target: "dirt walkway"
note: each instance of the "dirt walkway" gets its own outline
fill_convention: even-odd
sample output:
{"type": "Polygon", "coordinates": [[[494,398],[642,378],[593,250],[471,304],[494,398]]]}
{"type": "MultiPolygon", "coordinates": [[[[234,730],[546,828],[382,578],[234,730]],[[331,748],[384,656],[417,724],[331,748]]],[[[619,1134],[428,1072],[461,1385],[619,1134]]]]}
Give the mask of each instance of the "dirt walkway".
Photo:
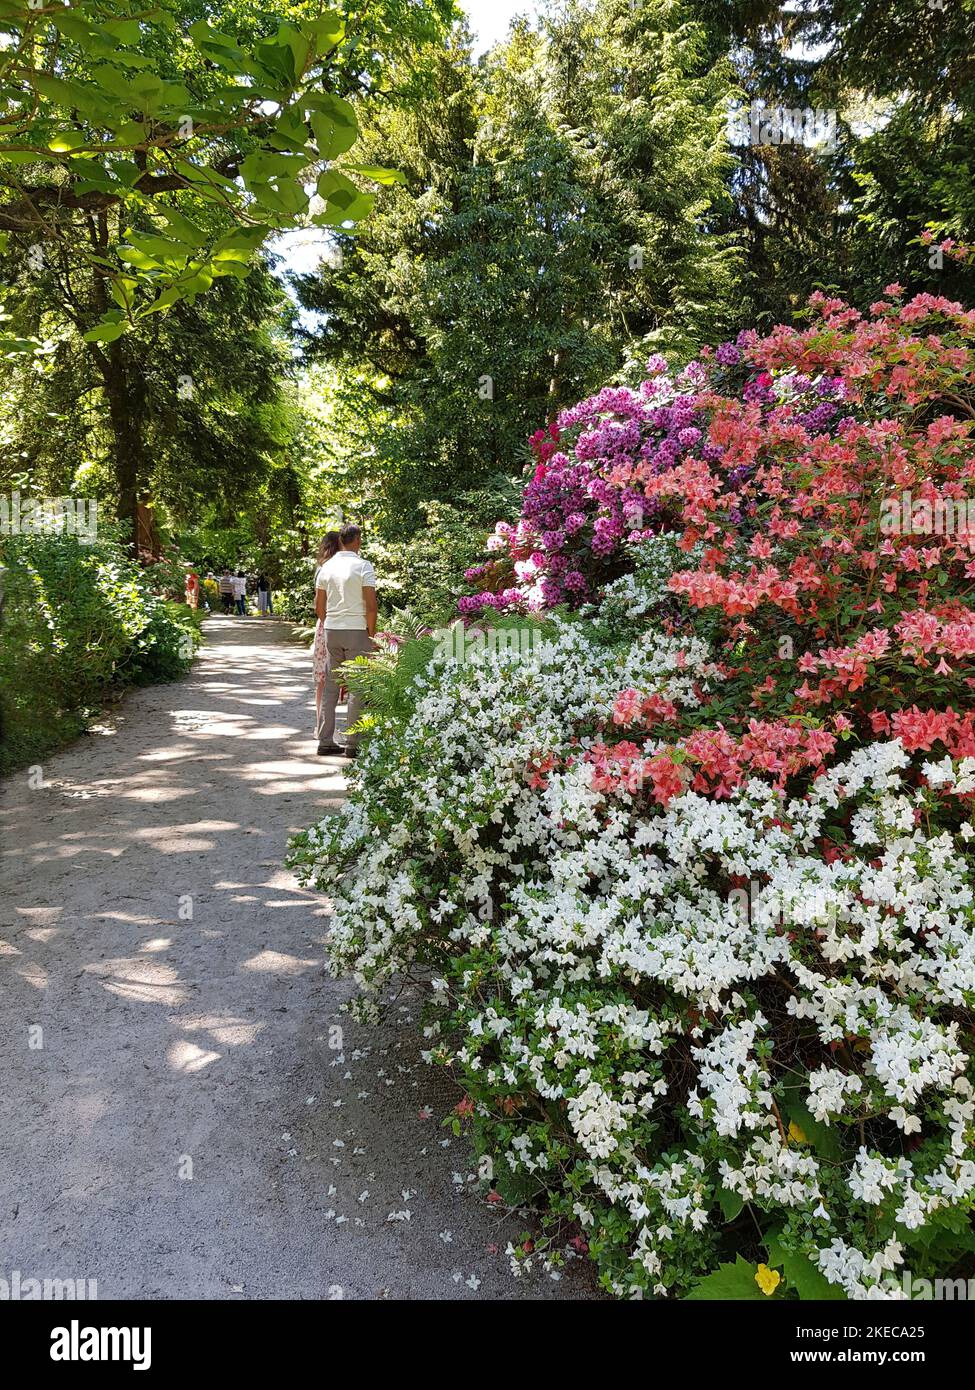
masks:
{"type": "Polygon", "coordinates": [[[352,1024],[338,1010],[349,989],[321,973],[327,909],[281,868],[287,836],[342,800],[342,764],[315,758],[309,655],[286,641],[283,625],[254,619],[213,618],[207,644],[185,681],[133,693],[107,730],[87,736],[43,766],[44,787],[31,789],[26,772],[2,784],[3,929],[0,933],[0,1278],[95,1279],[99,1298],[534,1298],[587,1296],[589,1278],[579,1263],[561,1280],[511,1278],[503,1248],[526,1224],[474,1196],[465,1141],[452,1138],[439,1122],[456,1098],[421,1060],[409,1004],[399,1005],[393,1022],[377,1031],[352,1024]]]}

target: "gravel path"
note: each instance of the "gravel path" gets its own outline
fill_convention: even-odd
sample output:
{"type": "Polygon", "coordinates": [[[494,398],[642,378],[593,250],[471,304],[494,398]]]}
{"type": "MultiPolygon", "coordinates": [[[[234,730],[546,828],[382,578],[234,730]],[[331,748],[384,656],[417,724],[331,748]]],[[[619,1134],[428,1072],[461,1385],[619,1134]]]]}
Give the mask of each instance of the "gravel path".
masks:
{"type": "Polygon", "coordinates": [[[274,620],[211,618],[205,646],[186,680],[130,694],[110,723],[44,764],[42,787],[31,787],[27,771],[3,783],[0,961],[0,1278],[96,1279],[99,1298],[591,1298],[589,1272],[577,1261],[557,1283],[540,1272],[514,1280],[503,1248],[527,1223],[478,1199],[470,1181],[467,1146],[440,1125],[456,1098],[420,1059],[410,1000],[398,1002],[389,1025],[366,1030],[338,1012],[349,988],[321,971],[328,908],[281,867],[288,835],[342,801],[342,764],[315,758],[309,657],[274,620]]]}

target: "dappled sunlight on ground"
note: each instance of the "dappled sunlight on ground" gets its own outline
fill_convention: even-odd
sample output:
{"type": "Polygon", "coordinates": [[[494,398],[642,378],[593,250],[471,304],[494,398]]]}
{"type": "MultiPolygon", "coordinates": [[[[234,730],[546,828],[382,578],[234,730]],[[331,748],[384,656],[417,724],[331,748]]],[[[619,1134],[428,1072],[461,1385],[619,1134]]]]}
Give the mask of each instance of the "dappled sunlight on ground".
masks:
{"type": "Polygon", "coordinates": [[[321,1298],[337,1283],[352,1297],[467,1297],[482,1275],[499,1298],[558,1296],[556,1286],[531,1289],[510,1280],[498,1251],[525,1223],[466,1195],[465,1145],[443,1134],[439,1121],[457,1098],[417,1057],[423,1045],[408,1011],[385,1029],[353,1032],[341,1008],[350,987],[323,974],[328,902],[300,888],[282,863],[289,835],[342,804],[346,763],[316,757],[310,653],[284,641],[286,625],[254,619],[209,619],[209,640],[183,682],[134,691],[111,719],[110,737],[85,736],[43,767],[43,786],[31,790],[25,773],[7,780],[0,810],[0,866],[5,887],[0,934],[0,1034],[4,1039],[4,1104],[0,1109],[0,1234],[7,1266],[97,1278],[100,1297],[223,1298],[242,1288],[252,1296],[321,1298]],[[406,1192],[419,1206],[411,1233],[386,1215],[404,1208],[406,1192]]]}

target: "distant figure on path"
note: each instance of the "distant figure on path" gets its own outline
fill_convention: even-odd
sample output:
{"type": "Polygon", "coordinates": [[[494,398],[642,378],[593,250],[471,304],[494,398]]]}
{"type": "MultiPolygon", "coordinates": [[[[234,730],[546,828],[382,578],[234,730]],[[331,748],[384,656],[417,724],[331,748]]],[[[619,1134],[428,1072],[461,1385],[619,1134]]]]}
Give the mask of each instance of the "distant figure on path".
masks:
{"type": "Polygon", "coordinates": [[[234,579],[226,568],[222,571],[219,581],[218,586],[223,612],[228,615],[231,611],[235,596],[234,579]]]}
{"type": "MultiPolygon", "coordinates": [[[[373,566],[360,556],[361,532],[358,526],[347,524],[339,530],[339,550],[320,567],[316,579],[316,616],[322,620],[328,661],[318,718],[318,755],[329,755],[344,751],[334,743],[336,706],[340,690],[334,672],[346,661],[373,651],[377,620],[376,580],[373,566]]],[[[348,708],[348,727],[356,723],[360,713],[360,700],[355,692],[350,692],[348,708]]],[[[357,743],[356,737],[347,735],[344,752],[350,757],[355,757],[357,743]]]]}
{"type": "Polygon", "coordinates": [[[257,578],[257,588],[258,608],[261,615],[273,615],[270,582],[262,572],[257,578]]]}
{"type": "Polygon", "coordinates": [[[239,570],[233,580],[233,591],[237,613],[241,616],[245,616],[246,612],[246,579],[242,571],[239,570]]]}

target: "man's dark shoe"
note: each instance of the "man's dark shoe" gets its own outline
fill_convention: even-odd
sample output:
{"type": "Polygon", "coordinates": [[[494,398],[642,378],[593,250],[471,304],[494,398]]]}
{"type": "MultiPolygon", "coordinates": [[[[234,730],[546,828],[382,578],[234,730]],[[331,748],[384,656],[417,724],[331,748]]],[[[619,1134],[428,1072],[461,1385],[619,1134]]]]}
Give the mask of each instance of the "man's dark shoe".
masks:
{"type": "Polygon", "coordinates": [[[344,750],[344,756],[348,759],[355,759],[357,756],[357,748],[354,746],[346,746],[344,750]]]}
{"type": "Polygon", "coordinates": [[[319,744],[317,751],[317,756],[340,756],[343,752],[342,748],[335,744],[319,744]]]}

